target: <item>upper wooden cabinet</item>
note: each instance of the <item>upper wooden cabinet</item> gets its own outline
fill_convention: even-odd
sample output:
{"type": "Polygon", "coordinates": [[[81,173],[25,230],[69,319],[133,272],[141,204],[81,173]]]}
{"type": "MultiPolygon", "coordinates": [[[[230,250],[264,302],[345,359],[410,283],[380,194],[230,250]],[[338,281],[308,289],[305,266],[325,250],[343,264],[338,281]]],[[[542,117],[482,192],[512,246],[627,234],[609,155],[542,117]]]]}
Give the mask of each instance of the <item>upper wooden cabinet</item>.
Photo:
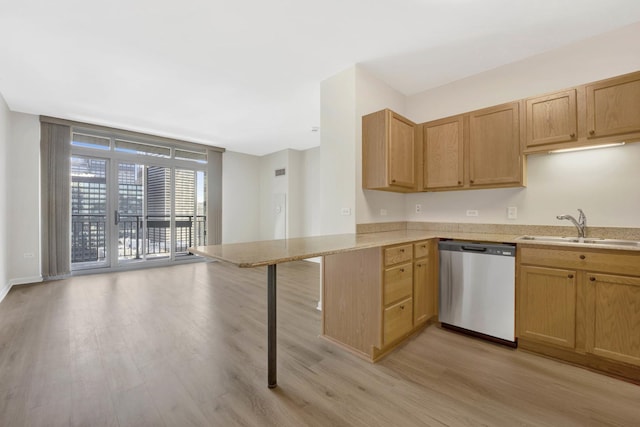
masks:
{"type": "Polygon", "coordinates": [[[631,74],[586,85],[586,92],[587,138],[596,138],[640,132],[640,73],[631,74]]]}
{"type": "Polygon", "coordinates": [[[515,102],[471,112],[469,116],[469,182],[471,187],[483,186],[488,187],[522,185],[523,179],[523,160],[521,155],[520,132],[519,103],[515,102]]]}
{"type": "Polygon", "coordinates": [[[553,94],[534,98],[530,98],[526,100],[526,148],[532,147],[565,142],[576,141],[578,136],[577,113],[577,98],[575,89],[571,89],[553,94]]]}
{"type": "Polygon", "coordinates": [[[427,190],[456,188],[464,186],[464,116],[461,115],[422,124],[423,150],[423,188],[427,190]]]}
{"type": "Polygon", "coordinates": [[[624,141],[630,142],[640,140],[640,71],[618,77],[574,87],[570,89],[542,96],[526,99],[526,139],[525,154],[547,152],[552,150],[577,148],[585,146],[624,141]]]}
{"type": "Polygon", "coordinates": [[[363,188],[370,189],[403,192],[417,191],[417,176],[416,169],[418,152],[415,123],[390,110],[386,109],[362,117],[362,148],[363,188]]]}

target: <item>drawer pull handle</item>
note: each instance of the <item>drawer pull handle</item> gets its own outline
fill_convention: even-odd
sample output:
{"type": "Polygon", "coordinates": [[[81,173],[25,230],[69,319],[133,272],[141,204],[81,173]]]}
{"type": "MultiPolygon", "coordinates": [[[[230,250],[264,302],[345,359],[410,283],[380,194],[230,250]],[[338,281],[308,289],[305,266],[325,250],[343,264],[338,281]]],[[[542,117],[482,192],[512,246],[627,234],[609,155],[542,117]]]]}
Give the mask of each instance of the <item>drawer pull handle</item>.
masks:
{"type": "Polygon", "coordinates": [[[595,130],[590,130],[589,133],[590,135],[594,135],[595,134],[595,130]]]}
{"type": "Polygon", "coordinates": [[[416,267],[422,267],[422,264],[417,264],[416,267]]]}
{"type": "Polygon", "coordinates": [[[582,260],[586,259],[586,256],[584,255],[580,255],[580,259],[582,260]]]}
{"type": "Polygon", "coordinates": [[[405,270],[406,269],[402,268],[401,267],[400,272],[404,272],[405,270]]]}
{"type": "Polygon", "coordinates": [[[596,278],[592,276],[588,279],[593,282],[596,281],[596,278]]]}
{"type": "Polygon", "coordinates": [[[574,138],[576,134],[574,133],[572,133],[568,136],[570,136],[570,138],[574,138]]]}
{"type": "Polygon", "coordinates": [[[568,278],[573,279],[574,277],[574,275],[573,274],[569,274],[568,277],[568,278]]]}
{"type": "Polygon", "coordinates": [[[403,253],[405,252],[405,249],[401,248],[403,249],[400,249],[400,252],[403,253]]]}
{"type": "Polygon", "coordinates": [[[405,306],[403,304],[402,306],[401,304],[400,309],[404,310],[405,306]]]}

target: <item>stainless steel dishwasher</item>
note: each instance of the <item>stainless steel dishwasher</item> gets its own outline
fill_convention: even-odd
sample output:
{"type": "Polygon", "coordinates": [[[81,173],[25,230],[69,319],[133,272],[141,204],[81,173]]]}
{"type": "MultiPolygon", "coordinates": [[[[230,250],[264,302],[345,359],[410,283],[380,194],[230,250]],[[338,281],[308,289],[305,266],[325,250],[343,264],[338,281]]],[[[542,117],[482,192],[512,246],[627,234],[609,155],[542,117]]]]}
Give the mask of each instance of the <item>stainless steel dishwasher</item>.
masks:
{"type": "Polygon", "coordinates": [[[441,241],[439,245],[439,319],[443,327],[475,335],[515,347],[516,343],[515,332],[515,245],[477,243],[457,241],[441,241]]]}

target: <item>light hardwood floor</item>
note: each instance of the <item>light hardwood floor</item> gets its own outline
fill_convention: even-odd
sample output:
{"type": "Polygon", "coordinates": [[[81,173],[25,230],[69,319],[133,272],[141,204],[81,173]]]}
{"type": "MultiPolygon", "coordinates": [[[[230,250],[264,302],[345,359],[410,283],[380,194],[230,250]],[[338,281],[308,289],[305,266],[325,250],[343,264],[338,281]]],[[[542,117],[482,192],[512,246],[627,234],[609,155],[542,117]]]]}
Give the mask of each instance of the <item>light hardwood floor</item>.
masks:
{"type": "Polygon", "coordinates": [[[315,263],[297,262],[278,266],[278,389],[266,388],[266,268],[242,269],[223,263],[202,263],[130,272],[76,277],[56,282],[14,287],[0,306],[0,426],[190,426],[272,425],[277,426],[479,426],[640,426],[640,390],[638,386],[527,353],[469,338],[431,326],[374,366],[319,339],[320,313],[315,308],[318,295],[319,268],[315,263]]]}

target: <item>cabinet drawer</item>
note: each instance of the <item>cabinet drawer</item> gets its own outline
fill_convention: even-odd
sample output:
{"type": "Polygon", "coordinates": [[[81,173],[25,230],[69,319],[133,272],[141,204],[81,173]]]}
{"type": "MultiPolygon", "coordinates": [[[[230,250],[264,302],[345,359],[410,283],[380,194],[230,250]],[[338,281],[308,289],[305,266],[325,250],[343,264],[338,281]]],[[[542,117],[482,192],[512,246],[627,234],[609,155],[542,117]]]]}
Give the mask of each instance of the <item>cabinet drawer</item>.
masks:
{"type": "Polygon", "coordinates": [[[412,298],[408,298],[389,307],[384,310],[384,345],[387,345],[412,330],[412,319],[413,315],[412,302],[412,298]]]}
{"type": "Polygon", "coordinates": [[[414,255],[416,259],[419,258],[427,257],[429,256],[429,252],[430,242],[428,241],[422,241],[424,242],[419,242],[414,244],[413,246],[414,250],[414,255]]]}
{"type": "Polygon", "coordinates": [[[384,304],[385,306],[398,300],[412,296],[412,292],[413,274],[412,263],[407,263],[396,267],[385,270],[384,277],[384,304]]]}
{"type": "Polygon", "coordinates": [[[527,264],[584,270],[613,273],[627,275],[640,275],[640,252],[634,251],[623,252],[621,251],[614,252],[600,251],[589,248],[581,249],[561,249],[521,247],[519,251],[519,262],[523,264],[527,264]]]}
{"type": "Polygon", "coordinates": [[[384,252],[385,266],[396,264],[409,261],[413,258],[412,247],[411,243],[406,245],[385,248],[384,252]]]}

